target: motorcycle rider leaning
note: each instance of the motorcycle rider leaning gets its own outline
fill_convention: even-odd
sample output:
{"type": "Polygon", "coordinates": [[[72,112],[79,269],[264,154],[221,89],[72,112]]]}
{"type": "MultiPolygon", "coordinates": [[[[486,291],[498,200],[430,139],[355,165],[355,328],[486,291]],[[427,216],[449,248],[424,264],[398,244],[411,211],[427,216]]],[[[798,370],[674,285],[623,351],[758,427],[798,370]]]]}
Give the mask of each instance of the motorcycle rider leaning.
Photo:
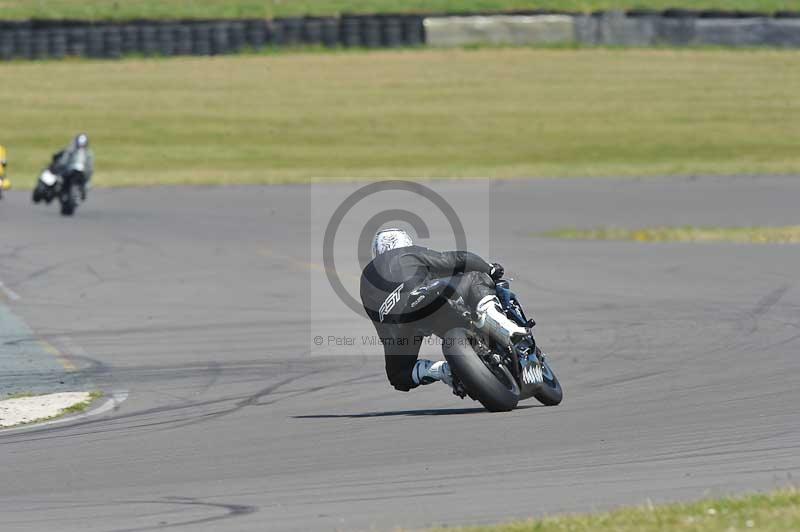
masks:
{"type": "Polygon", "coordinates": [[[89,137],[84,133],[79,133],[65,149],[57,153],[53,157],[53,163],[51,166],[53,173],[63,176],[73,172],[80,174],[81,178],[74,180],[79,186],[82,201],[86,199],[87,189],[90,183],[94,168],[94,157],[93,153],[89,147],[89,137]]]}
{"type": "Polygon", "coordinates": [[[453,313],[420,313],[421,304],[428,292],[448,285],[453,290],[449,300],[462,302],[477,313],[482,328],[497,341],[509,346],[517,337],[529,335],[529,330],[516,324],[503,313],[496,295],[495,283],[504,273],[503,267],[496,263],[490,264],[474,253],[463,251],[440,252],[414,245],[410,236],[401,229],[392,228],[378,231],[373,240],[372,249],[373,260],[363,269],[360,285],[362,303],[384,347],[386,371],[389,381],[397,390],[404,391],[437,381],[442,381],[449,385],[452,381],[449,365],[443,361],[417,360],[424,337],[432,333],[441,336],[451,325],[445,317],[453,313]]]}

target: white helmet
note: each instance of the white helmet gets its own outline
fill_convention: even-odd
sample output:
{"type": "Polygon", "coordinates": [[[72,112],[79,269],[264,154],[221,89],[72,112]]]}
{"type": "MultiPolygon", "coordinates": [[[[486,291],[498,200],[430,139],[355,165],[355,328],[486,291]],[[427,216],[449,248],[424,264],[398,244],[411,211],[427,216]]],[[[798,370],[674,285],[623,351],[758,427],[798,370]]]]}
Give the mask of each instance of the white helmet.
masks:
{"type": "Polygon", "coordinates": [[[89,141],[88,135],[84,133],[79,133],[74,139],[74,147],[80,149],[88,147],[89,141]]]}
{"type": "Polygon", "coordinates": [[[391,228],[378,231],[375,236],[372,243],[372,254],[373,258],[385,252],[393,249],[411,246],[414,245],[410,236],[405,230],[395,228],[391,228]]]}

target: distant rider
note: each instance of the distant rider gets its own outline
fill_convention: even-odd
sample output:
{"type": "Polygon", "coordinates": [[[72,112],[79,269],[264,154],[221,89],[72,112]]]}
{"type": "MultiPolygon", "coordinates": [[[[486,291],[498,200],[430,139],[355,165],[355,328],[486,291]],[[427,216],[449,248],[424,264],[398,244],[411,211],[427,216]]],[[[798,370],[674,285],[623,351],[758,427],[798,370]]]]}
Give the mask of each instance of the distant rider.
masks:
{"type": "Polygon", "coordinates": [[[0,199],[2,196],[2,191],[10,189],[11,183],[6,174],[7,168],[7,155],[6,150],[4,146],[0,145],[0,199]]]}
{"type": "Polygon", "coordinates": [[[475,311],[483,323],[482,328],[497,341],[508,345],[517,337],[529,334],[529,330],[516,324],[503,313],[496,295],[495,281],[503,277],[503,267],[496,263],[490,264],[475,254],[465,251],[440,252],[414,245],[409,234],[401,229],[392,228],[379,231],[375,236],[372,245],[373,260],[363,270],[360,286],[361,299],[368,316],[372,321],[384,347],[386,373],[390,382],[397,390],[404,391],[440,380],[450,385],[452,381],[449,364],[443,361],[417,360],[423,337],[435,332],[442,334],[441,314],[418,312],[430,301],[422,301],[434,290],[441,291],[442,286],[451,286],[454,290],[449,299],[465,303],[468,309],[475,311]],[[414,318],[415,312],[421,316],[418,320],[414,318]]]}
{"type": "Polygon", "coordinates": [[[92,178],[94,167],[94,156],[89,146],[89,137],[84,133],[80,133],[73,140],[64,150],[56,153],[53,157],[53,162],[51,166],[52,172],[63,177],[72,173],[75,178],[75,183],[78,184],[82,200],[86,199],[87,190],[92,178]]]}

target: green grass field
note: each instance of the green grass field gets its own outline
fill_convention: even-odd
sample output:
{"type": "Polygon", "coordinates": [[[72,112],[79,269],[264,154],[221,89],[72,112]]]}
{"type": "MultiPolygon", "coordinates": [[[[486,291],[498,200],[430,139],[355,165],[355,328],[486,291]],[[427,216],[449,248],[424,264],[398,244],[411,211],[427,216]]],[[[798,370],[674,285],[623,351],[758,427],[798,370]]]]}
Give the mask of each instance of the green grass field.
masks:
{"type": "Polygon", "coordinates": [[[716,227],[685,227],[654,227],[638,229],[605,228],[588,230],[564,229],[543,233],[546,237],[574,240],[617,240],[641,242],[726,242],[752,244],[800,244],[800,226],[722,228],[716,227]]]}
{"type": "Polygon", "coordinates": [[[110,1],[106,0],[0,0],[1,18],[64,18],[121,19],[142,18],[269,17],[315,15],[327,15],[347,13],[426,12],[465,12],[533,9],[537,8],[582,11],[601,9],[651,8],[660,9],[675,7],[698,9],[737,9],[762,12],[772,12],[778,10],[800,10],[800,0],[430,0],[142,0],[110,1]]]}
{"type": "Polygon", "coordinates": [[[480,49],[313,53],[119,61],[24,62],[0,64],[0,99],[6,125],[0,142],[8,148],[9,174],[16,187],[29,186],[52,153],[81,129],[90,133],[97,157],[97,185],[176,183],[261,183],[333,178],[437,177],[624,176],[767,173],[800,174],[800,55],[797,51],[480,49]]]}
{"type": "Polygon", "coordinates": [[[795,531],[800,529],[800,493],[794,488],[769,493],[742,497],[713,499],[687,504],[677,504],[620,509],[612,512],[582,515],[553,517],[537,520],[496,526],[456,529],[448,527],[447,531],[474,532],[672,532],[726,532],[753,531],[795,531]]]}

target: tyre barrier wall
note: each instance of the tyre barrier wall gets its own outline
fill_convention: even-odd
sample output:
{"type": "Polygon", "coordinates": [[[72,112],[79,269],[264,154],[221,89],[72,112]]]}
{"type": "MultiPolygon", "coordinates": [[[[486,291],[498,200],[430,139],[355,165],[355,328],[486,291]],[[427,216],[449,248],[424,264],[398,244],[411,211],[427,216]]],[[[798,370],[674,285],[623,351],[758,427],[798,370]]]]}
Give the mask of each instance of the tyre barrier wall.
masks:
{"type": "Polygon", "coordinates": [[[19,22],[0,22],[0,60],[62,58],[69,56],[116,59],[128,55],[158,56],[195,55],[201,56],[237,53],[246,49],[259,50],[270,47],[303,46],[388,48],[406,46],[419,46],[425,44],[423,17],[416,15],[382,15],[377,16],[309,17],[304,18],[184,21],[134,21],[123,23],[94,23],[82,21],[60,21],[38,20],[19,22]]]}
{"type": "Polygon", "coordinates": [[[590,15],[570,14],[524,14],[493,16],[446,16],[425,18],[424,23],[427,44],[431,46],[460,46],[480,44],[542,45],[555,44],[607,45],[616,46],[701,46],[705,45],[741,47],[745,46],[800,47],[800,13],[781,12],[769,17],[757,14],[740,12],[668,10],[661,13],[640,10],[627,12],[615,11],[594,13],[590,15]]]}
{"type": "Polygon", "coordinates": [[[36,20],[20,22],[0,22],[0,60],[62,58],[69,56],[116,59],[128,55],[157,56],[193,55],[200,56],[230,54],[246,50],[298,46],[389,48],[408,46],[459,46],[479,44],[545,45],[564,44],[641,46],[684,45],[800,47],[800,13],[778,12],[772,16],[736,11],[695,11],[670,9],[660,12],[641,10],[600,12],[588,15],[583,14],[535,11],[501,14],[448,16],[396,15],[372,15],[267,19],[168,21],[97,22],[36,20]]]}

